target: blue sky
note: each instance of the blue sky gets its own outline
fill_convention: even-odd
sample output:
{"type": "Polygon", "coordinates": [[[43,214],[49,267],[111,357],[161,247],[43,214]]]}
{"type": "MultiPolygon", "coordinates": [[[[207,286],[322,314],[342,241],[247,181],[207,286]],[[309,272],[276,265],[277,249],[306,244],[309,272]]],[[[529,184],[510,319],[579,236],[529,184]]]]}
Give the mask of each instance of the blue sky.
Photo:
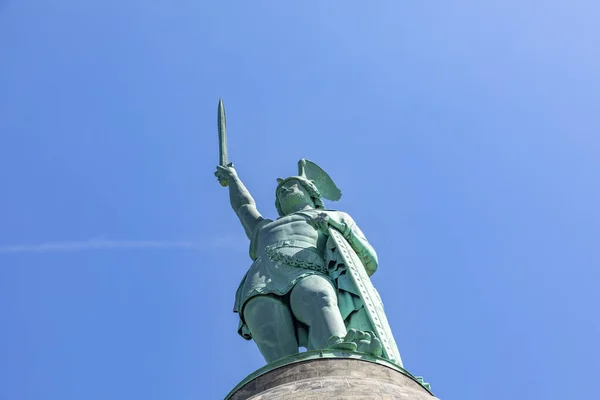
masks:
{"type": "Polygon", "coordinates": [[[343,192],[342,201],[328,205],[351,214],[379,253],[380,270],[372,277],[381,294],[407,370],[430,381],[434,392],[442,399],[572,399],[594,396],[599,357],[600,203],[600,54],[598,50],[600,7],[593,1],[417,2],[384,1],[236,2],[105,0],[51,2],[0,0],[0,377],[0,400],[85,399],[221,399],[237,382],[264,363],[254,344],[236,336],[237,319],[232,310],[235,289],[250,263],[245,236],[213,174],[217,161],[216,106],[221,95],[227,108],[230,156],[265,216],[274,217],[275,178],[294,175],[298,158],[310,158],[329,172],[343,192]]]}

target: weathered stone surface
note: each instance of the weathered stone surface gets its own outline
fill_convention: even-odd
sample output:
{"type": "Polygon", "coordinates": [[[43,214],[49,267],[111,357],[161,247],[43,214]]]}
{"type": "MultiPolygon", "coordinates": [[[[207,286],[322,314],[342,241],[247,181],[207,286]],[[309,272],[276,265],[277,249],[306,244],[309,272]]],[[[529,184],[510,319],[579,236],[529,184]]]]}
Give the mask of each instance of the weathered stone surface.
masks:
{"type": "Polygon", "coordinates": [[[229,400],[276,400],[280,399],[291,400],[309,399],[386,400],[394,399],[411,400],[437,400],[416,381],[400,372],[382,365],[367,361],[354,359],[331,359],[316,359],[290,364],[267,372],[255,378],[230,395],[229,400]]]}

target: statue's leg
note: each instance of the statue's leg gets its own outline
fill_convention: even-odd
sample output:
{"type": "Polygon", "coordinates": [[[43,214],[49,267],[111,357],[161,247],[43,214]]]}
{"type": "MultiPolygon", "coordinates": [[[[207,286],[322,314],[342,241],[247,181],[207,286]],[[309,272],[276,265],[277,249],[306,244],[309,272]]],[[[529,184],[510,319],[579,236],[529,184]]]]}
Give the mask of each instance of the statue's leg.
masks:
{"type": "Polygon", "coordinates": [[[288,306],[277,297],[261,295],[250,298],[245,305],[243,311],[243,316],[252,336],[265,360],[268,363],[282,357],[297,353],[298,351],[298,345],[293,318],[288,306]]]}
{"type": "Polygon", "coordinates": [[[309,326],[309,339],[310,347],[316,349],[322,349],[326,348],[329,340],[332,336],[344,337],[346,334],[346,328],[338,307],[336,292],[332,285],[326,278],[316,275],[311,275],[298,282],[292,290],[290,297],[291,308],[296,318],[309,326]]]}

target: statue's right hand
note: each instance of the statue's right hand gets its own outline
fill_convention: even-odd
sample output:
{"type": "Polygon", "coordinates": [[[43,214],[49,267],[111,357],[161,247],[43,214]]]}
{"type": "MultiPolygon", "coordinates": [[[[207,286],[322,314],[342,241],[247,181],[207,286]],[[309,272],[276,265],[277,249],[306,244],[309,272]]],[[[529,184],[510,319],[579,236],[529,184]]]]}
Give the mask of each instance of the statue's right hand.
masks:
{"type": "Polygon", "coordinates": [[[218,165],[216,170],[215,175],[222,186],[228,186],[230,179],[234,179],[237,178],[237,173],[233,165],[233,163],[229,163],[227,166],[218,165]]]}

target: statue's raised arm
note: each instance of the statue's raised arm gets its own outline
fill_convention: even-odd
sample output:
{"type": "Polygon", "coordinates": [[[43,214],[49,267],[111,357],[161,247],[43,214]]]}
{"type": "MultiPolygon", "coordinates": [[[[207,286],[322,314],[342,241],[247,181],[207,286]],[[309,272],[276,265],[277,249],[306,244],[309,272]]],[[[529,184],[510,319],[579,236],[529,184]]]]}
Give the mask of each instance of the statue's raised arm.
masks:
{"type": "Polygon", "coordinates": [[[236,171],[232,164],[224,165],[218,165],[215,174],[221,183],[226,182],[229,187],[230,201],[231,205],[241,222],[248,238],[251,238],[252,233],[259,222],[264,219],[257,209],[255,201],[243,183],[238,176],[236,171]]]}
{"type": "Polygon", "coordinates": [[[218,115],[217,119],[218,123],[219,151],[219,163],[215,175],[222,186],[229,186],[230,199],[231,205],[241,222],[248,238],[251,238],[252,233],[257,225],[263,218],[256,208],[256,204],[254,200],[247,189],[239,178],[233,164],[229,162],[228,155],[226,124],[226,119],[223,101],[220,98],[218,106],[218,115]]]}

